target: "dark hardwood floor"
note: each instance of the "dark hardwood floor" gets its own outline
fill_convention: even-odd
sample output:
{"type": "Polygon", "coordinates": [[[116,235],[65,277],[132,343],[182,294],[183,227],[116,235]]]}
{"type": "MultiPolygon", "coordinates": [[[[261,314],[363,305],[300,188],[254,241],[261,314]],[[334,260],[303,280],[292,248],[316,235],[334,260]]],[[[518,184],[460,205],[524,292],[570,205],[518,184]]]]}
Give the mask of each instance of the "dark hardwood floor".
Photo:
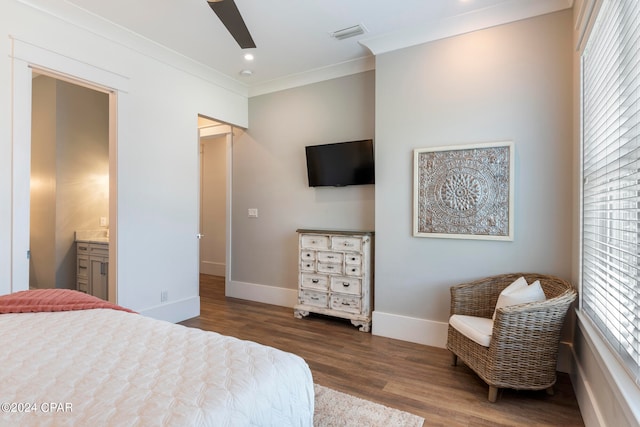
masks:
{"type": "Polygon", "coordinates": [[[200,287],[201,303],[201,316],[181,322],[185,325],[257,342],[299,355],[307,361],[316,383],[369,400],[416,414],[425,418],[425,426],[514,426],[519,425],[584,426],[568,374],[559,374],[554,396],[549,396],[543,391],[526,391],[500,390],[497,404],[487,402],[488,386],[463,364],[453,368],[448,350],[376,336],[361,332],[348,321],[313,314],[303,319],[294,318],[293,309],[289,308],[224,297],[224,278],[201,275],[200,287]]]}

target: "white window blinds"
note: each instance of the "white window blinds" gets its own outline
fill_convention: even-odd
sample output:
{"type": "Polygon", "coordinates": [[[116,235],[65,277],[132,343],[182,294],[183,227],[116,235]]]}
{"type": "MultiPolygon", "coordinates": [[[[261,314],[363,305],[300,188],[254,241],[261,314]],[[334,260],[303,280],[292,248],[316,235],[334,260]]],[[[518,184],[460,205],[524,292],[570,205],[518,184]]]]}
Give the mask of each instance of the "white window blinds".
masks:
{"type": "Polygon", "coordinates": [[[601,331],[639,384],[640,376],[640,110],[640,0],[604,0],[582,55],[583,201],[583,234],[581,307],[601,331]]]}

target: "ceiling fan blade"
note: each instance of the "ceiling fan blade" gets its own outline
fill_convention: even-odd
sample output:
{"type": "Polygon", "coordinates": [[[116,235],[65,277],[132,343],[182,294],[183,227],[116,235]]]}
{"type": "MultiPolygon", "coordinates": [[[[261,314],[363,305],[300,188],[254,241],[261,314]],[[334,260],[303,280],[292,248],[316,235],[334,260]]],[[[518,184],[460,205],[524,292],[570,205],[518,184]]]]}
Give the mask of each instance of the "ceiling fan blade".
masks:
{"type": "Polygon", "coordinates": [[[234,0],[219,0],[217,1],[208,1],[209,5],[242,49],[251,48],[255,48],[256,46],[236,5],[234,0]]]}

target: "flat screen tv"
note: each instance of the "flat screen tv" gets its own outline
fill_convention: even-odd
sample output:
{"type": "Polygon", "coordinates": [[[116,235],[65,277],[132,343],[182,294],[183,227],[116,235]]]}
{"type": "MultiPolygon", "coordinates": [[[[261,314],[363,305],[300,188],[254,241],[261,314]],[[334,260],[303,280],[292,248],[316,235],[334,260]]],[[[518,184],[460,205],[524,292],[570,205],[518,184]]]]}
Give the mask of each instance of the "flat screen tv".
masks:
{"type": "Polygon", "coordinates": [[[356,185],[374,184],[374,163],[373,140],[364,140],[309,146],[305,147],[307,164],[308,182],[310,187],[330,186],[337,187],[356,185]]]}

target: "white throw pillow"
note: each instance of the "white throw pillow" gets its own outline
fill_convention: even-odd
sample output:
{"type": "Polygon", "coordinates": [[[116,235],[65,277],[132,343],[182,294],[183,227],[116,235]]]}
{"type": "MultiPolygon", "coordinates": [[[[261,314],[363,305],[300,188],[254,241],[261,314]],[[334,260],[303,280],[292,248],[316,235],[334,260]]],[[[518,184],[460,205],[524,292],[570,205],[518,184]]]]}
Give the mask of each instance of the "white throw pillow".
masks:
{"type": "Polygon", "coordinates": [[[494,311],[493,318],[495,320],[496,313],[498,308],[514,305],[536,302],[545,301],[546,297],[539,281],[537,279],[533,284],[523,287],[520,285],[514,286],[520,279],[526,283],[524,278],[520,278],[504,290],[499,297],[494,311]],[[510,292],[505,293],[508,289],[510,292]],[[510,289],[513,285],[514,288],[510,289]]]}
{"type": "Polygon", "coordinates": [[[492,318],[495,320],[496,312],[497,309],[506,305],[506,296],[514,293],[520,290],[526,289],[528,285],[525,278],[521,276],[513,282],[500,293],[492,318]]]}

